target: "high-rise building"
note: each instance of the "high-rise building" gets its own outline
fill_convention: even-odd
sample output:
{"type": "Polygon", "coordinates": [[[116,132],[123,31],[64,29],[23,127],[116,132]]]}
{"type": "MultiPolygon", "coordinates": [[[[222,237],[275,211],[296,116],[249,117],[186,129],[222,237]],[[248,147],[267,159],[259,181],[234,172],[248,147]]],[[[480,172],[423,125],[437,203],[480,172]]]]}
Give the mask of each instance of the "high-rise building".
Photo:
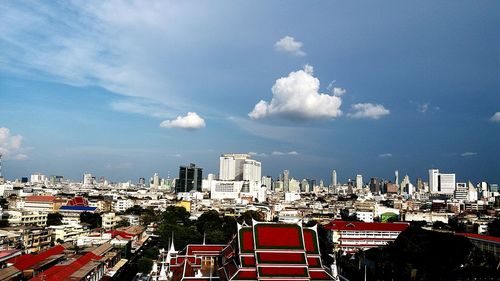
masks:
{"type": "Polygon", "coordinates": [[[179,177],[176,181],[175,190],[177,192],[201,191],[202,185],[202,168],[196,166],[196,165],[192,163],[188,166],[180,166],[179,171],[179,177]]]}
{"type": "Polygon", "coordinates": [[[356,188],[360,189],[361,188],[363,187],[363,182],[362,175],[359,175],[359,173],[356,177],[356,188]]]}
{"type": "Polygon", "coordinates": [[[429,169],[429,188],[431,193],[437,193],[438,191],[438,180],[439,170],[437,169],[429,169]]]}
{"type": "Polygon", "coordinates": [[[157,189],[159,187],[160,183],[160,178],[158,173],[155,173],[153,176],[153,180],[152,187],[153,189],[157,189]]]}
{"type": "Polygon", "coordinates": [[[337,174],[336,170],[333,170],[332,172],[331,179],[331,183],[332,187],[336,187],[337,185],[337,174]]]}
{"type": "Polygon", "coordinates": [[[273,188],[272,185],[272,178],[269,176],[263,176],[261,180],[261,184],[265,186],[270,190],[273,188]]]}
{"type": "Polygon", "coordinates": [[[399,171],[397,170],[395,170],[395,184],[399,186],[399,171]]]}
{"type": "Polygon", "coordinates": [[[304,192],[310,192],[309,184],[307,180],[308,179],[303,179],[301,182],[301,191],[304,192]]]}
{"type": "Polygon", "coordinates": [[[455,174],[448,174],[440,173],[438,169],[430,169],[429,172],[429,188],[431,193],[437,193],[444,194],[453,195],[455,190],[455,174]]]}
{"type": "Polygon", "coordinates": [[[244,180],[257,182],[261,181],[261,162],[250,159],[250,154],[222,154],[220,157],[220,161],[219,180],[240,181],[244,180]]]}
{"type": "Polygon", "coordinates": [[[138,185],[143,186],[145,185],[145,178],[144,177],[140,177],[138,183],[138,185]]]}
{"type": "Polygon", "coordinates": [[[94,177],[89,173],[87,173],[83,175],[83,185],[88,186],[88,185],[92,185],[94,181],[94,177]]]}
{"type": "Polygon", "coordinates": [[[380,186],[380,182],[376,177],[372,177],[370,180],[369,187],[371,192],[374,193],[380,193],[381,189],[380,186]]]}
{"type": "Polygon", "coordinates": [[[283,173],[283,187],[285,192],[289,192],[289,188],[290,174],[289,170],[284,170],[283,173]]]}

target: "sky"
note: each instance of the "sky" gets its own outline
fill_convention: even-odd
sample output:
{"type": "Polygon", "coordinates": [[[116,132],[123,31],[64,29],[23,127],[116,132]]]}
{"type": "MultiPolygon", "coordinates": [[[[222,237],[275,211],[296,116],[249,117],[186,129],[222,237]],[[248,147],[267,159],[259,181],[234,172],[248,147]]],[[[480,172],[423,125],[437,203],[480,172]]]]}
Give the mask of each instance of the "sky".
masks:
{"type": "Polygon", "coordinates": [[[430,167],[457,174],[457,180],[500,182],[500,2],[494,1],[273,1],[0,1],[0,149],[3,175],[10,180],[38,172],[80,180],[84,171],[116,181],[137,181],[139,177],[150,177],[157,171],[161,177],[177,177],[179,165],[195,163],[207,173],[218,174],[220,153],[249,153],[262,163],[264,175],[275,177],[286,168],[296,179],[311,178],[329,183],[331,170],[336,169],[340,182],[362,174],[366,182],[371,176],[393,180],[395,170],[415,181],[418,176],[426,180],[430,167]]]}

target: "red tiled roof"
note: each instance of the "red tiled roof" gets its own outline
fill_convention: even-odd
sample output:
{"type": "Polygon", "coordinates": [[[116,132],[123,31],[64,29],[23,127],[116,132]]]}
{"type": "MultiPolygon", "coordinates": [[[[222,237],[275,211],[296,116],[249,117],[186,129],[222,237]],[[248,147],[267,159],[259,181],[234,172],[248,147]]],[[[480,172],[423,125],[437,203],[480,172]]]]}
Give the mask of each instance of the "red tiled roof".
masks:
{"type": "Polygon", "coordinates": [[[116,230],[109,230],[111,231],[106,232],[111,234],[112,238],[115,238],[117,236],[121,236],[122,238],[129,239],[133,238],[135,235],[127,233],[127,232],[116,230]]]}
{"type": "Polygon", "coordinates": [[[490,242],[496,243],[500,243],[500,237],[497,237],[484,235],[472,233],[456,233],[456,235],[464,236],[468,238],[475,239],[484,240],[490,242]]]}
{"type": "Polygon", "coordinates": [[[206,256],[215,255],[219,255],[222,250],[227,246],[225,245],[188,245],[186,251],[186,255],[196,255],[198,254],[206,256]]]}
{"type": "Polygon", "coordinates": [[[61,254],[65,249],[62,245],[58,245],[38,254],[35,255],[29,254],[22,255],[8,260],[7,263],[11,263],[15,267],[20,270],[24,270],[29,268],[34,265],[50,257],[51,256],[61,254]]]}
{"type": "Polygon", "coordinates": [[[275,266],[267,266],[263,267],[258,267],[258,272],[260,277],[308,277],[308,268],[305,266],[301,267],[293,266],[295,267],[275,266]]]}
{"type": "Polygon", "coordinates": [[[302,265],[306,263],[306,258],[305,253],[301,252],[278,252],[272,251],[274,252],[257,252],[256,255],[258,264],[297,264],[302,265]]]}
{"type": "Polygon", "coordinates": [[[52,202],[57,198],[54,196],[27,196],[26,199],[26,201],[35,202],[52,202]]]}
{"type": "Polygon", "coordinates": [[[284,248],[289,249],[297,249],[302,250],[304,249],[302,237],[302,231],[301,227],[295,224],[277,224],[259,223],[254,226],[255,245],[255,249],[280,249],[284,248]]]}
{"type": "Polygon", "coordinates": [[[78,196],[71,199],[67,201],[66,205],[71,206],[88,206],[88,200],[80,196],[78,196]]]}
{"type": "Polygon", "coordinates": [[[405,230],[409,225],[408,223],[379,223],[355,222],[336,220],[331,222],[325,226],[326,229],[343,231],[344,230],[370,231],[397,231],[401,232],[405,230]]]}
{"type": "Polygon", "coordinates": [[[332,277],[323,270],[313,270],[309,271],[309,272],[311,280],[332,280],[332,277]]]}
{"type": "Polygon", "coordinates": [[[319,254],[319,247],[317,237],[317,235],[315,231],[311,229],[304,228],[303,231],[305,246],[306,252],[309,254],[319,254]]]}

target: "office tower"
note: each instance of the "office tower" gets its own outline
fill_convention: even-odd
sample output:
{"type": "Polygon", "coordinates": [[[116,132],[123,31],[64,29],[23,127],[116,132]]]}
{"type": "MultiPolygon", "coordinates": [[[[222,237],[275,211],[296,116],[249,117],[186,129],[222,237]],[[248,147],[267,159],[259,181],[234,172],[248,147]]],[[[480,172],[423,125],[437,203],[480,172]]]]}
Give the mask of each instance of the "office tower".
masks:
{"type": "Polygon", "coordinates": [[[269,176],[263,176],[261,180],[261,184],[265,186],[270,190],[272,189],[272,178],[269,176]]]}
{"type": "Polygon", "coordinates": [[[179,177],[176,181],[175,190],[177,192],[201,191],[202,185],[202,168],[196,166],[196,165],[192,163],[188,166],[180,166],[179,171],[179,177]]]}
{"type": "Polygon", "coordinates": [[[246,159],[243,163],[243,180],[247,181],[260,182],[261,180],[261,162],[254,160],[250,159],[246,159]]]}
{"type": "Polygon", "coordinates": [[[466,183],[456,183],[456,188],[454,194],[454,199],[461,201],[464,201],[468,199],[468,188],[466,183]]]}
{"type": "Polygon", "coordinates": [[[331,177],[331,181],[332,187],[336,187],[337,185],[337,174],[336,170],[333,170],[332,173],[331,177]]]}
{"type": "Polygon", "coordinates": [[[302,192],[306,192],[306,193],[310,192],[309,184],[307,180],[308,179],[303,179],[301,182],[301,190],[302,192]]]}
{"type": "Polygon", "coordinates": [[[380,182],[376,177],[372,177],[370,180],[369,187],[371,192],[374,193],[380,193],[380,182]]]}
{"type": "Polygon", "coordinates": [[[289,180],[288,188],[288,192],[293,193],[299,193],[300,191],[300,182],[292,178],[292,179],[289,180]]]}
{"type": "Polygon", "coordinates": [[[261,162],[250,159],[250,154],[221,154],[220,159],[219,180],[240,181],[244,180],[249,181],[253,181],[257,182],[261,181],[261,162]]]}
{"type": "Polygon", "coordinates": [[[498,184],[494,183],[490,184],[490,191],[493,192],[498,192],[499,190],[498,184]]]}
{"type": "Polygon", "coordinates": [[[453,195],[455,190],[455,174],[448,174],[440,173],[438,169],[430,169],[429,172],[429,188],[431,193],[437,193],[444,194],[453,195]]]}
{"type": "Polygon", "coordinates": [[[283,173],[283,188],[285,192],[289,192],[289,178],[290,174],[289,170],[284,170],[283,173]]]}
{"type": "Polygon", "coordinates": [[[356,177],[356,188],[360,189],[361,188],[363,187],[363,182],[362,175],[359,175],[359,173],[356,177]]]}
{"type": "Polygon", "coordinates": [[[455,190],[455,174],[447,174],[439,173],[439,179],[438,183],[439,183],[438,187],[439,193],[451,195],[453,195],[455,190]]]}
{"type": "Polygon", "coordinates": [[[395,170],[395,184],[399,186],[399,171],[397,170],[395,170]]]}
{"type": "Polygon", "coordinates": [[[424,186],[423,182],[421,178],[417,178],[417,191],[420,192],[424,190],[424,186]]]}
{"type": "Polygon", "coordinates": [[[138,185],[144,186],[145,184],[145,178],[144,177],[140,177],[138,183],[138,185]]]}
{"type": "Polygon", "coordinates": [[[429,169],[429,188],[431,193],[437,193],[438,191],[438,180],[439,170],[437,169],[429,169]]]}
{"type": "Polygon", "coordinates": [[[159,187],[160,183],[160,178],[158,173],[155,173],[153,177],[153,181],[152,188],[157,189],[159,187]]]}
{"type": "Polygon", "coordinates": [[[406,193],[405,192],[409,194],[410,192],[409,193],[410,180],[408,175],[405,175],[402,182],[401,181],[400,190],[400,194],[406,193]]]}

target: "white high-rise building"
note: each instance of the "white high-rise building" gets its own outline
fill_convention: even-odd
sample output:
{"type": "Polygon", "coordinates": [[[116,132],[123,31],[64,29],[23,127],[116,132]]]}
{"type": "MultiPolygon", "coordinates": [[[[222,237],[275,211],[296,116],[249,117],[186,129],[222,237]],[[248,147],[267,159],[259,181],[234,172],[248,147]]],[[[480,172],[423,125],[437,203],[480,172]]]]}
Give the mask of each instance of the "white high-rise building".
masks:
{"type": "Polygon", "coordinates": [[[239,181],[243,180],[256,181],[261,181],[261,163],[258,161],[250,159],[250,154],[222,154],[220,157],[220,161],[219,180],[239,181]]]}
{"type": "Polygon", "coordinates": [[[431,193],[437,193],[438,191],[438,182],[439,170],[437,169],[429,169],[429,189],[431,193]]]}
{"type": "Polygon", "coordinates": [[[243,180],[245,181],[249,181],[260,182],[261,180],[261,162],[254,160],[250,159],[246,159],[243,164],[243,180]]]}
{"type": "Polygon", "coordinates": [[[157,189],[159,187],[160,183],[160,178],[158,173],[155,173],[153,177],[153,183],[152,188],[157,189]]]}
{"type": "Polygon", "coordinates": [[[440,173],[438,169],[429,169],[429,188],[431,193],[436,193],[452,195],[454,194],[456,184],[455,179],[456,177],[454,173],[450,174],[440,173]]]}
{"type": "Polygon", "coordinates": [[[439,176],[439,192],[445,194],[449,194],[453,195],[455,191],[455,184],[456,186],[455,179],[455,174],[446,174],[440,173],[439,176]]]}
{"type": "Polygon", "coordinates": [[[41,184],[45,183],[46,180],[46,176],[39,173],[35,173],[37,174],[32,174],[30,178],[30,182],[34,184],[41,184]]]}
{"type": "Polygon", "coordinates": [[[283,173],[283,188],[285,192],[289,192],[289,185],[290,177],[289,179],[290,174],[289,170],[284,170],[283,173]]]}
{"type": "Polygon", "coordinates": [[[336,170],[333,170],[332,172],[331,181],[332,187],[336,187],[337,185],[337,174],[336,170]]]}
{"type": "Polygon", "coordinates": [[[93,180],[94,178],[91,173],[87,173],[83,175],[83,185],[88,186],[88,185],[92,185],[93,184],[93,180]]]}
{"type": "Polygon", "coordinates": [[[359,173],[356,177],[356,188],[362,188],[363,186],[363,180],[362,175],[359,175],[359,173]]]}

